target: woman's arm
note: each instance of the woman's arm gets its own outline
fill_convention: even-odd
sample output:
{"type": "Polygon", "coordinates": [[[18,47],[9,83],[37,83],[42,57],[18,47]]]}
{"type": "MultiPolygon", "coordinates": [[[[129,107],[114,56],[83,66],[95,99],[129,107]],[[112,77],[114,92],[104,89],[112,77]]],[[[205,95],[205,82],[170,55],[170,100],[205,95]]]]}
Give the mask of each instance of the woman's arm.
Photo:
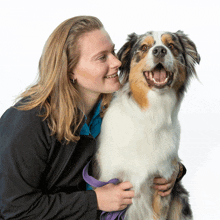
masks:
{"type": "Polygon", "coordinates": [[[14,219],[18,220],[23,219],[55,219],[64,219],[79,220],[96,219],[97,205],[96,195],[94,191],[81,191],[68,194],[63,192],[51,194],[46,194],[42,192],[43,174],[47,164],[47,160],[50,147],[49,139],[50,135],[46,135],[48,128],[44,125],[47,123],[42,123],[42,118],[36,116],[36,112],[32,111],[19,111],[11,107],[2,117],[0,120],[0,190],[0,215],[2,215],[4,219],[14,219]]]}

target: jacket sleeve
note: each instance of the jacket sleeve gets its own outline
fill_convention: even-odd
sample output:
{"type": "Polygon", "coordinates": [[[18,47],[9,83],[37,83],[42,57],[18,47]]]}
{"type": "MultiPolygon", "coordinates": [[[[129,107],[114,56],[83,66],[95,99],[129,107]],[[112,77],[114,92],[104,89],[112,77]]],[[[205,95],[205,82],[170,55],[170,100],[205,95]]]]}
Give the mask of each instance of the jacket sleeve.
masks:
{"type": "Polygon", "coordinates": [[[186,174],[187,170],[185,166],[181,163],[179,161],[179,172],[177,177],[176,182],[180,182],[184,175],[186,174]]]}
{"type": "Polygon", "coordinates": [[[83,220],[92,219],[96,220],[97,210],[97,203],[95,191],[80,191],[68,194],[63,192],[52,194],[44,194],[41,189],[42,181],[42,175],[46,167],[50,144],[50,138],[48,126],[43,123],[41,117],[36,116],[36,111],[20,111],[12,107],[4,114],[0,120],[0,220],[1,218],[1,214],[4,219],[14,219],[18,220],[23,219],[45,219],[51,219],[55,220],[60,219],[83,220]]]}

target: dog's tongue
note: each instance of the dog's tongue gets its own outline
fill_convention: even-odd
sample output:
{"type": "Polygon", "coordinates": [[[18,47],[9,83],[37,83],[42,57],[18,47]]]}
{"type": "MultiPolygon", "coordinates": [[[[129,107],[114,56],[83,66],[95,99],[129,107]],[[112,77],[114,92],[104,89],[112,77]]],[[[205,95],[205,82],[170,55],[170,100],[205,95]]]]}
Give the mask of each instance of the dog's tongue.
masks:
{"type": "Polygon", "coordinates": [[[164,82],[166,78],[166,72],[163,68],[163,70],[158,70],[154,71],[154,78],[156,81],[157,82],[164,82]]]}

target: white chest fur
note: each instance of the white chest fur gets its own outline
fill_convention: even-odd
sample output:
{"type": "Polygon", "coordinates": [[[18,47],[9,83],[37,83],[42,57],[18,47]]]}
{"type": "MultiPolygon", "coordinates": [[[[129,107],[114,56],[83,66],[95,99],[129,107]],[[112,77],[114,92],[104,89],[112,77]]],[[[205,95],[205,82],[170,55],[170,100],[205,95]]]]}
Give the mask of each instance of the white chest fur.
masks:
{"type": "Polygon", "coordinates": [[[105,181],[114,178],[118,178],[122,181],[130,181],[138,192],[142,184],[151,176],[160,175],[166,178],[169,178],[173,172],[172,165],[172,161],[178,158],[177,152],[178,152],[180,129],[178,119],[177,117],[179,108],[175,92],[171,89],[165,93],[160,93],[151,90],[147,95],[150,105],[145,111],[141,110],[132,97],[129,97],[125,91],[119,91],[117,96],[112,102],[103,120],[101,132],[98,141],[98,160],[101,172],[100,180],[105,181]]]}
{"type": "Polygon", "coordinates": [[[152,207],[152,192],[151,185],[154,177],[159,175],[167,179],[170,178],[175,168],[172,161],[178,161],[178,151],[180,135],[180,128],[178,120],[178,114],[180,103],[178,103],[175,92],[170,90],[163,93],[150,90],[147,95],[149,102],[149,107],[143,112],[131,96],[129,98],[126,87],[118,92],[117,96],[112,102],[103,120],[101,131],[98,140],[98,147],[97,158],[100,169],[100,181],[109,181],[110,179],[117,178],[121,181],[131,181],[136,196],[133,199],[133,203],[126,213],[126,220],[135,219],[152,219],[153,212],[152,207]]]}

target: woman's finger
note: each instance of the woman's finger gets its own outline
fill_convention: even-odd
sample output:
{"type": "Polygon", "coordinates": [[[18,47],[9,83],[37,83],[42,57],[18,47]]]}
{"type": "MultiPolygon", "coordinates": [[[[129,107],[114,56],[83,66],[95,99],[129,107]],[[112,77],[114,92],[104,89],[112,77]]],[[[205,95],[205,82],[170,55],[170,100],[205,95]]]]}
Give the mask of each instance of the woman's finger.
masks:
{"type": "Polygon", "coordinates": [[[123,198],[133,198],[134,196],[134,191],[132,190],[128,190],[130,191],[124,191],[123,194],[123,198]]]}
{"type": "Polygon", "coordinates": [[[167,190],[169,191],[163,192],[159,191],[158,194],[163,197],[166,196],[167,196],[171,193],[172,189],[167,190]]]}
{"type": "Polygon", "coordinates": [[[128,205],[123,205],[125,204],[121,205],[119,210],[125,210],[123,209],[127,208],[128,205]]]}
{"type": "Polygon", "coordinates": [[[163,185],[168,183],[168,181],[164,178],[154,178],[154,179],[153,183],[159,185],[163,185]]]}
{"type": "Polygon", "coordinates": [[[128,181],[127,181],[117,184],[122,188],[120,189],[127,190],[133,187],[133,185],[128,181]]]}
{"type": "Polygon", "coordinates": [[[122,203],[124,204],[122,205],[128,205],[132,204],[132,199],[124,199],[122,203]]]}
{"type": "Polygon", "coordinates": [[[169,184],[161,185],[156,185],[155,184],[154,189],[156,189],[160,191],[164,191],[164,192],[174,187],[173,186],[170,182],[169,184]]]}

